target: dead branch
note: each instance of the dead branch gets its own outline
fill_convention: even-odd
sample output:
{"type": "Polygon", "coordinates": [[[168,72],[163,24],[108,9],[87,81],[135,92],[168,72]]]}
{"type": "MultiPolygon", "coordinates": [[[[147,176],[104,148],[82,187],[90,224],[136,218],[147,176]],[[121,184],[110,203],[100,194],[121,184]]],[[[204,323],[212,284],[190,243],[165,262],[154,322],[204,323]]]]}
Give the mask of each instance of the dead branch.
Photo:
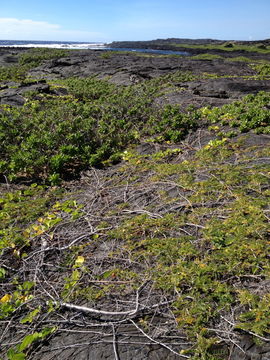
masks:
{"type": "MultiPolygon", "coordinates": [[[[270,339],[268,338],[266,338],[255,333],[251,331],[244,329],[240,329],[243,331],[262,340],[266,342],[270,342],[270,339]]],[[[225,318],[226,317],[221,316],[222,319],[228,323],[234,328],[236,327],[236,324],[232,322],[225,318]]]]}
{"type": "Polygon", "coordinates": [[[190,223],[186,223],[186,225],[199,228],[205,229],[205,226],[204,226],[197,224],[190,223]]]}
{"type": "Polygon", "coordinates": [[[159,214],[153,213],[150,212],[142,209],[135,209],[133,210],[123,210],[123,213],[134,214],[147,214],[149,217],[154,218],[162,218],[163,216],[159,214]]]}
{"type": "Polygon", "coordinates": [[[91,313],[99,315],[118,316],[124,316],[128,315],[129,316],[134,315],[138,312],[137,307],[134,309],[126,311],[113,312],[109,311],[99,310],[96,309],[83,306],[80,306],[63,302],[58,303],[56,302],[54,303],[57,305],[61,305],[59,306],[64,307],[71,310],[75,310],[86,313],[91,313]]]}
{"type": "Polygon", "coordinates": [[[161,342],[154,339],[143,331],[134,321],[130,319],[130,321],[136,328],[138,330],[147,338],[154,343],[161,346],[165,348],[176,355],[183,358],[189,359],[190,357],[186,355],[180,354],[171,348],[167,345],[161,342]]]}
{"type": "Polygon", "coordinates": [[[114,324],[112,324],[113,338],[113,348],[114,352],[115,360],[119,360],[118,351],[117,352],[117,347],[116,343],[117,345],[116,336],[115,328],[114,324]]]}

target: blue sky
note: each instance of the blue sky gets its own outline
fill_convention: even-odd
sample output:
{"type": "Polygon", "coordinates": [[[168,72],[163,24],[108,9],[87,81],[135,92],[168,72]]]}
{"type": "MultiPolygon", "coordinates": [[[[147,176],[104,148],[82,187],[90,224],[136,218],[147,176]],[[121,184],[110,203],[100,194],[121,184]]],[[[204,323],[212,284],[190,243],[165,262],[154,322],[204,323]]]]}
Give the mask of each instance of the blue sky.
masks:
{"type": "Polygon", "coordinates": [[[159,38],[177,37],[182,38],[211,38],[229,40],[254,40],[270,38],[270,0],[176,0],[91,0],[3,0],[0,9],[0,40],[64,40],[88,42],[94,41],[109,42],[115,40],[149,40],[159,38]]]}

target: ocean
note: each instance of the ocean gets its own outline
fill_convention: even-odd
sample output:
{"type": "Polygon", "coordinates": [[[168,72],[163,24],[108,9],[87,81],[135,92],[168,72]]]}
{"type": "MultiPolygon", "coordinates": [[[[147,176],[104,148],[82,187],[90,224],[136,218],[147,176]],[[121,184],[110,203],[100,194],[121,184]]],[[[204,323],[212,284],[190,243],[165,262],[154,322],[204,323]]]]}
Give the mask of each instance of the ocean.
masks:
{"type": "Polygon", "coordinates": [[[189,55],[187,52],[179,51],[162,50],[148,49],[123,48],[110,48],[107,44],[99,42],[86,42],[54,41],[43,41],[11,40],[0,40],[0,47],[17,47],[24,48],[22,47],[29,48],[46,48],[69,49],[102,50],[125,51],[129,51],[149,53],[157,54],[174,55],[189,55]]]}
{"type": "Polygon", "coordinates": [[[104,43],[96,42],[77,42],[61,41],[63,42],[57,41],[36,41],[28,40],[30,41],[24,40],[0,40],[0,47],[24,47],[29,48],[27,47],[36,48],[49,48],[70,49],[97,49],[104,48],[105,44],[104,43]]]}

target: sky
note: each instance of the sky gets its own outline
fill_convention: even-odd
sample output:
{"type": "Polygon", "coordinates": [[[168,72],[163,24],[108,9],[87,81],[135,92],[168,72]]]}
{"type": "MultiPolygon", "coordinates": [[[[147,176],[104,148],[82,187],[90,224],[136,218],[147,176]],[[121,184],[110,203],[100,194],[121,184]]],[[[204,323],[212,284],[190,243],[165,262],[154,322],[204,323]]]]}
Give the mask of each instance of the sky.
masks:
{"type": "Polygon", "coordinates": [[[260,40],[270,38],[270,0],[140,0],[47,0],[43,1],[35,0],[0,0],[0,40],[36,40],[98,42],[105,42],[129,40],[150,40],[160,38],[208,38],[226,40],[260,40]]]}

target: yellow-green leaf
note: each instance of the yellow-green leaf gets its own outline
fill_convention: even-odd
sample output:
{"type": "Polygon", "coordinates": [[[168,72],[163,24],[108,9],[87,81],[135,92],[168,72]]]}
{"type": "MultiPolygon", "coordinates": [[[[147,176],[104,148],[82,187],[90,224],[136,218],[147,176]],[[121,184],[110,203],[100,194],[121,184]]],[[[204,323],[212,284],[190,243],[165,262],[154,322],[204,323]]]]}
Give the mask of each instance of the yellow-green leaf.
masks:
{"type": "Polygon", "coordinates": [[[10,294],[6,294],[0,299],[0,303],[6,303],[10,301],[12,297],[10,294]]]}
{"type": "Polygon", "coordinates": [[[78,256],[75,262],[75,265],[79,266],[83,264],[85,260],[83,256],[78,256]]]}

